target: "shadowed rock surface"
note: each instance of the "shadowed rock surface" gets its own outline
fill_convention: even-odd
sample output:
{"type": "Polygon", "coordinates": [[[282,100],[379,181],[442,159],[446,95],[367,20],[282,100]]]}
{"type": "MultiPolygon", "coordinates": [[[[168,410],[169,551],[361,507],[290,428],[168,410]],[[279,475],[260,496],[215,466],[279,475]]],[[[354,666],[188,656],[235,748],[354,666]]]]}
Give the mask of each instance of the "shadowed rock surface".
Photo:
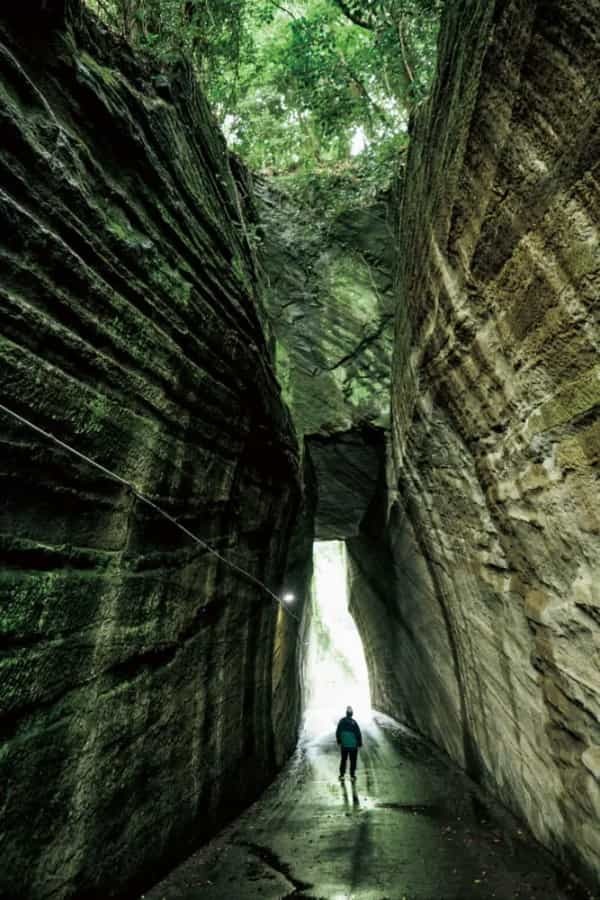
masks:
{"type": "MultiPolygon", "coordinates": [[[[8,20],[0,26],[1,196],[0,398],[8,405],[133,483],[177,520],[277,590],[282,581],[288,538],[298,506],[297,448],[257,316],[256,281],[225,146],[187,72],[156,82],[87,19],[75,30],[35,33],[8,20]]],[[[119,484],[2,414],[0,437],[1,646],[0,653],[0,894],[4,897],[109,897],[150,881],[260,791],[295,744],[299,706],[295,624],[257,587],[196,546],[119,484]]]]}
{"type": "Polygon", "coordinates": [[[386,448],[385,433],[383,429],[366,426],[328,436],[311,435],[306,441],[306,447],[314,470],[317,489],[317,498],[315,518],[315,535],[317,540],[342,540],[357,536],[365,519],[374,505],[379,506],[381,500],[379,489],[385,482],[385,464],[386,448]]]}

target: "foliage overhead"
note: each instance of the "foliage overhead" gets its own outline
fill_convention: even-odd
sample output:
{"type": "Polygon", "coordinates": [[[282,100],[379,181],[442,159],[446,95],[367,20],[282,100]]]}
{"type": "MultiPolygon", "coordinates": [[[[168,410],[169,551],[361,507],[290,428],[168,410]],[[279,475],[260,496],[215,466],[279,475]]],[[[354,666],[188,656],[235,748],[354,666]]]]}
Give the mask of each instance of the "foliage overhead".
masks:
{"type": "Polygon", "coordinates": [[[437,26],[442,0],[86,0],[93,9],[136,48],[152,55],[165,68],[182,57],[192,62],[231,145],[254,170],[302,178],[321,173],[341,178],[360,169],[371,187],[394,171],[388,162],[406,145],[409,114],[426,96],[434,67],[437,26]]]}

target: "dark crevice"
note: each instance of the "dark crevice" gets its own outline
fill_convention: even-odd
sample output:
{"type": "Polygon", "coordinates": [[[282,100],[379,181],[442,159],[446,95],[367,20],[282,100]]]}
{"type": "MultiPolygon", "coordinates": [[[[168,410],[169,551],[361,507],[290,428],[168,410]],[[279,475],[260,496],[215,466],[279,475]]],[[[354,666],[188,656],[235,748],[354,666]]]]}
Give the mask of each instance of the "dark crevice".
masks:
{"type": "Polygon", "coordinates": [[[174,658],[180,647],[179,642],[165,645],[156,644],[151,648],[133,655],[125,660],[114,665],[107,673],[113,676],[115,680],[132,681],[137,678],[144,672],[167,666],[174,658]]]}

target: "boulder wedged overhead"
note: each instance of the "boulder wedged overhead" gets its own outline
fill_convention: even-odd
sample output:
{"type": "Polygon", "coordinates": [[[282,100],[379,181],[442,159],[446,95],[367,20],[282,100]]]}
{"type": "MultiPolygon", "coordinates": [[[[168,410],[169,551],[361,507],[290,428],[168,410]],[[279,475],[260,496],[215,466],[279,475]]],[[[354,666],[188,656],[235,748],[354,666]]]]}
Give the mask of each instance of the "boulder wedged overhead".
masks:
{"type": "Polygon", "coordinates": [[[386,433],[384,429],[368,426],[337,433],[330,436],[311,435],[306,438],[305,447],[313,468],[316,487],[315,534],[317,541],[344,540],[358,536],[371,515],[379,515],[384,518],[385,501],[386,433]]]}
{"type": "MultiPolygon", "coordinates": [[[[395,591],[378,590],[388,627],[371,636],[382,648],[381,661],[394,669],[398,691],[382,691],[387,710],[408,720],[441,745],[525,818],[538,838],[596,880],[600,877],[600,782],[593,761],[600,745],[600,607],[599,362],[600,214],[599,161],[600,6],[597,0],[545,2],[448,3],[442,26],[438,72],[431,99],[416,119],[405,178],[400,227],[399,297],[392,396],[395,465],[400,504],[386,539],[398,577],[395,591]]],[[[374,683],[386,682],[375,655],[374,683]]]]}
{"type": "MultiPolygon", "coordinates": [[[[225,145],[187,71],[154,78],[88,18],[45,42],[15,25],[3,12],[0,24],[1,173],[0,399],[8,406],[113,471],[250,574],[278,591],[300,490],[296,439],[276,381],[257,313],[257,282],[225,145]]],[[[250,580],[198,546],[121,484],[2,413],[0,419],[1,652],[0,657],[0,895],[14,897],[109,897],[145,885],[263,787],[294,742],[298,708],[295,630],[269,596],[250,580]]]]}

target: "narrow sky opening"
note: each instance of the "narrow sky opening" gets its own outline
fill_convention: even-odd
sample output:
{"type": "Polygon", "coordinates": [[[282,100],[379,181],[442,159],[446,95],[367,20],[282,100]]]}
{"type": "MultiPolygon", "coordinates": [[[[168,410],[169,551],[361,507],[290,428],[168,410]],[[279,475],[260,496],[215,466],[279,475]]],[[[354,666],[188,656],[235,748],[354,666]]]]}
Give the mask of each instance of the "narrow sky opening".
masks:
{"type": "Polygon", "coordinates": [[[347,705],[351,705],[360,723],[371,717],[370,691],[367,667],[363,647],[355,622],[348,609],[347,563],[345,542],[340,541],[315,542],[313,551],[314,571],[312,603],[305,668],[306,706],[306,729],[312,732],[326,731],[333,727],[344,713],[347,705]]]}

